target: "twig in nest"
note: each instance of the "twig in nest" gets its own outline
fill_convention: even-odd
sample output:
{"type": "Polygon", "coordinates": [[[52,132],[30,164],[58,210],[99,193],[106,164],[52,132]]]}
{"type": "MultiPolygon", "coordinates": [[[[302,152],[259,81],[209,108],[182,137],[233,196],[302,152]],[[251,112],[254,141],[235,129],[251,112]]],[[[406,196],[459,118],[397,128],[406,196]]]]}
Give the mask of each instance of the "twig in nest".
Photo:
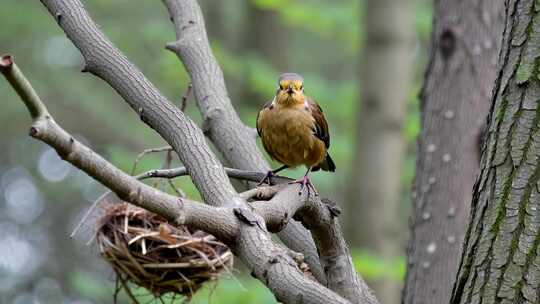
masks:
{"type": "Polygon", "coordinates": [[[140,303],[133,294],[128,286],[126,281],[116,269],[114,269],[115,272],[118,280],[128,296],[133,302],[135,304],[140,304],[140,303]]]}
{"type": "Polygon", "coordinates": [[[118,275],[115,271],[116,275],[115,284],[115,290],[113,296],[113,303],[115,304],[119,303],[117,302],[118,298],[118,294],[120,291],[121,289],[118,275]]]}
{"type": "Polygon", "coordinates": [[[193,86],[191,82],[190,82],[187,87],[186,91],[182,97],[181,100],[180,110],[183,112],[184,112],[187,105],[187,101],[191,93],[193,86]]]}

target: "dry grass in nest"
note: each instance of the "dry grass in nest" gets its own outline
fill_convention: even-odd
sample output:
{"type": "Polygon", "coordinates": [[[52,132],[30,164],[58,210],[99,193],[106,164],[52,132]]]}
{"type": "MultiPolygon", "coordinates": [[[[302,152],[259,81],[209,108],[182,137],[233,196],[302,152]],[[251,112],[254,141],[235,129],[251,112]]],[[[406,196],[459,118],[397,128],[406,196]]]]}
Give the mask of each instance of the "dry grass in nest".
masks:
{"type": "Polygon", "coordinates": [[[189,297],[201,287],[204,282],[217,279],[221,272],[231,270],[233,262],[233,256],[228,247],[216,240],[213,236],[201,231],[192,231],[185,227],[176,227],[169,224],[162,217],[145,210],[126,203],[104,203],[102,206],[104,213],[98,223],[96,239],[99,250],[101,254],[117,273],[122,284],[128,295],[132,295],[126,283],[131,282],[148,289],[156,298],[168,293],[180,294],[189,297]]]}

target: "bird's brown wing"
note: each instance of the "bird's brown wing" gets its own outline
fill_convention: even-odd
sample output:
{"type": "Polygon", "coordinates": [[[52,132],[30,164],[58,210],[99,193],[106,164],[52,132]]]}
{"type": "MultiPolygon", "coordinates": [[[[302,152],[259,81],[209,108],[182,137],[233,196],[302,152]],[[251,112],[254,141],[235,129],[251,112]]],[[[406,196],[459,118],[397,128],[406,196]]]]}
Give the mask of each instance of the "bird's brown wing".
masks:
{"type": "Polygon", "coordinates": [[[262,131],[260,126],[259,123],[259,119],[260,113],[264,110],[270,107],[272,103],[272,99],[271,101],[267,102],[263,107],[257,114],[256,121],[256,127],[259,137],[263,136],[261,135],[262,131]]]}
{"type": "Polygon", "coordinates": [[[330,137],[328,129],[328,125],[321,108],[314,100],[309,98],[307,99],[311,114],[315,120],[315,127],[314,132],[315,136],[324,142],[327,149],[330,145],[330,137]]]}
{"type": "Polygon", "coordinates": [[[271,109],[272,101],[272,100],[268,102],[263,106],[263,107],[258,113],[256,119],[256,127],[259,137],[261,137],[263,147],[266,151],[271,157],[273,160],[274,158],[272,151],[266,144],[262,134],[263,133],[262,128],[262,127],[259,120],[261,114],[264,110],[271,109]]]}
{"type": "MultiPolygon", "coordinates": [[[[314,100],[307,98],[311,114],[315,121],[314,131],[314,135],[322,141],[324,142],[326,149],[328,149],[330,145],[330,133],[329,135],[328,125],[321,108],[314,100]]],[[[313,167],[312,171],[316,171],[320,169],[326,171],[335,172],[336,166],[330,155],[327,150],[325,157],[321,163],[314,167],[313,167]]]]}

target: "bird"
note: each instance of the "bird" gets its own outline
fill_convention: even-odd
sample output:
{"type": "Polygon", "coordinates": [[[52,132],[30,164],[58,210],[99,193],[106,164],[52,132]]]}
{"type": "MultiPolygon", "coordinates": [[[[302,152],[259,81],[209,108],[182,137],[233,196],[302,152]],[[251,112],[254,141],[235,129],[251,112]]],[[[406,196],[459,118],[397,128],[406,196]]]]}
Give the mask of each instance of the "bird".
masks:
{"type": "Polygon", "coordinates": [[[320,170],[334,172],[336,167],[328,151],[330,144],[330,136],[327,122],[320,106],[311,98],[304,94],[304,80],[301,75],[294,73],[283,73],[278,78],[278,85],[276,93],[273,99],[265,104],[258,114],[256,120],[256,128],[264,148],[271,158],[284,165],[268,172],[259,185],[264,184],[267,180],[270,185],[270,178],[284,169],[293,168],[303,165],[308,169],[303,177],[292,182],[301,184],[299,195],[306,187],[309,195],[310,187],[317,196],[318,194],[309,177],[310,172],[320,170]]]}

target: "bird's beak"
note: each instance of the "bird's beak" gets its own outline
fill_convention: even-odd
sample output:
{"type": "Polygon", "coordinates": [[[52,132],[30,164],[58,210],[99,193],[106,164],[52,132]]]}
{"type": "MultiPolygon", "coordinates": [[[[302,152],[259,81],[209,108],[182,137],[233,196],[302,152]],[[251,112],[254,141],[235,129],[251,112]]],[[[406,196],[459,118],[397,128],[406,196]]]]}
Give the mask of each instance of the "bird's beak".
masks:
{"type": "Polygon", "coordinates": [[[290,95],[294,94],[292,93],[294,92],[292,87],[290,85],[286,92],[290,95]]]}

